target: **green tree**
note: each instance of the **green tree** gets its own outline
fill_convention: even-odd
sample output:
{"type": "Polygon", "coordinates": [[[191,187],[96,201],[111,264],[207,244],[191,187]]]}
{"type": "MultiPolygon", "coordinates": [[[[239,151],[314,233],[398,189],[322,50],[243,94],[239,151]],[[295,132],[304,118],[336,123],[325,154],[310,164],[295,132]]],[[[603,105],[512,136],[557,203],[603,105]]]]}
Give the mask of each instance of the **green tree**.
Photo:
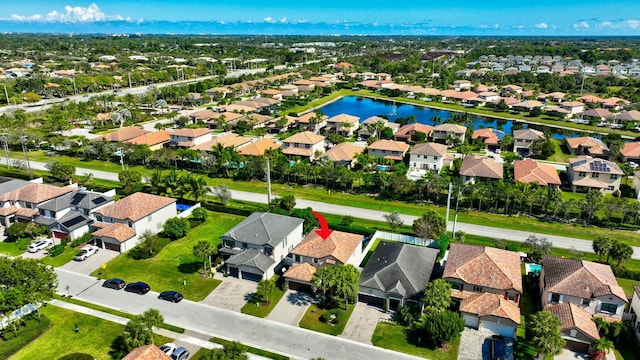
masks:
{"type": "Polygon", "coordinates": [[[226,206],[228,202],[232,198],[232,194],[230,190],[226,187],[227,186],[223,184],[219,186],[214,188],[213,187],[213,192],[214,196],[218,197],[218,198],[220,202],[223,206],[226,206]]]}
{"type": "Polygon", "coordinates": [[[441,347],[446,343],[458,337],[464,328],[464,321],[461,314],[448,310],[437,312],[424,315],[414,328],[417,334],[422,341],[437,347],[441,347]]]}
{"type": "Polygon", "coordinates": [[[123,184],[125,188],[127,188],[131,189],[141,182],[142,178],[142,176],[140,172],[133,170],[123,170],[118,174],[118,178],[121,183],[123,184]]]}
{"type": "Polygon", "coordinates": [[[6,257],[0,257],[0,279],[2,291],[0,291],[0,313],[8,313],[30,303],[39,303],[48,301],[52,299],[58,285],[57,277],[52,267],[47,266],[38,260],[6,257]]]}
{"type": "Polygon", "coordinates": [[[128,351],[141,346],[152,344],[154,343],[153,334],[153,328],[161,326],[165,320],[157,309],[149,309],[141,315],[136,316],[133,318],[126,324],[124,332],[124,340],[128,351]]]}
{"type": "Polygon", "coordinates": [[[398,319],[400,323],[405,325],[409,325],[420,317],[420,310],[416,305],[411,303],[407,303],[407,304],[399,307],[398,312],[398,319]]]}
{"type": "Polygon", "coordinates": [[[336,295],[342,297],[344,301],[345,309],[348,309],[349,301],[351,300],[355,301],[358,292],[359,286],[358,288],[359,273],[357,269],[352,265],[348,264],[349,265],[341,265],[335,267],[337,272],[336,291],[336,295]]]}
{"type": "Polygon", "coordinates": [[[428,210],[422,217],[415,220],[413,224],[413,230],[416,235],[424,239],[439,239],[442,234],[446,232],[446,226],[445,219],[436,212],[432,210],[428,210]]]}
{"type": "Polygon", "coordinates": [[[547,239],[543,237],[539,237],[535,235],[530,235],[524,243],[523,246],[528,249],[528,257],[534,262],[540,262],[543,256],[550,254],[552,244],[547,239]]]}
{"type": "Polygon", "coordinates": [[[445,279],[436,279],[428,284],[421,302],[424,304],[424,311],[429,314],[430,313],[440,312],[448,309],[452,305],[451,294],[451,286],[445,279]]]}
{"type": "Polygon", "coordinates": [[[613,260],[617,260],[617,264],[619,267],[621,263],[630,259],[633,254],[633,249],[631,246],[620,241],[615,241],[613,246],[610,252],[611,257],[613,260]]]}
{"type": "Polygon", "coordinates": [[[207,240],[200,240],[193,248],[193,252],[194,256],[203,258],[203,274],[208,274],[207,267],[207,258],[210,262],[210,269],[212,266],[210,257],[215,254],[216,254],[217,250],[213,243],[207,240]]]}
{"type": "Polygon", "coordinates": [[[247,347],[238,342],[233,342],[226,345],[221,349],[211,349],[204,352],[197,360],[248,360],[247,351],[247,347]]]}
{"type": "Polygon", "coordinates": [[[52,175],[56,178],[62,181],[70,181],[75,174],[76,169],[75,166],[58,161],[54,161],[56,162],[51,163],[48,167],[52,175]]]}
{"type": "Polygon", "coordinates": [[[594,212],[598,207],[603,197],[602,193],[598,190],[590,190],[587,194],[585,198],[581,203],[581,207],[583,211],[587,213],[587,225],[589,225],[593,217],[594,212]]]}
{"type": "Polygon", "coordinates": [[[256,295],[257,301],[263,301],[270,304],[270,297],[275,289],[276,285],[274,281],[270,279],[267,279],[259,281],[255,295],[256,295]]]}
{"type": "Polygon", "coordinates": [[[603,236],[598,236],[592,243],[593,250],[599,257],[599,262],[604,255],[608,259],[610,255],[610,251],[612,250],[614,244],[614,240],[610,238],[603,236]]]}
{"type": "Polygon", "coordinates": [[[401,218],[400,214],[396,211],[394,211],[388,214],[384,214],[383,216],[393,232],[404,224],[404,222],[401,218]]]}
{"type": "Polygon", "coordinates": [[[194,209],[192,213],[192,218],[197,221],[204,222],[208,218],[209,214],[209,212],[205,209],[201,207],[194,209]]]}
{"type": "Polygon", "coordinates": [[[190,225],[188,221],[183,218],[175,217],[167,220],[164,225],[163,230],[164,234],[168,237],[173,240],[184,237],[190,229],[190,225]]]}
{"type": "Polygon", "coordinates": [[[532,315],[528,323],[528,326],[539,357],[543,358],[547,355],[556,355],[561,351],[565,343],[561,334],[561,321],[549,311],[541,311],[533,315],[532,315]]]}

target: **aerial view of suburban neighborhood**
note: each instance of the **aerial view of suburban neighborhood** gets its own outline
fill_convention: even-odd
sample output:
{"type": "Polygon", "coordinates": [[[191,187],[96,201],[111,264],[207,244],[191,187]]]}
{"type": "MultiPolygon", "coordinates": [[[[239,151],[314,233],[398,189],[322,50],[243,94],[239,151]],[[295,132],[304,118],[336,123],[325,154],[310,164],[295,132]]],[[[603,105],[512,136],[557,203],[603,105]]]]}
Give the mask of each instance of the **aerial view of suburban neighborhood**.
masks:
{"type": "Polygon", "coordinates": [[[161,0],[146,2],[115,0],[85,4],[58,0],[23,2],[6,0],[0,18],[0,360],[241,360],[292,359],[398,360],[640,359],[640,18],[640,4],[630,0],[518,4],[433,4],[415,1],[395,4],[281,1],[278,5],[252,0],[241,2],[161,0]]]}

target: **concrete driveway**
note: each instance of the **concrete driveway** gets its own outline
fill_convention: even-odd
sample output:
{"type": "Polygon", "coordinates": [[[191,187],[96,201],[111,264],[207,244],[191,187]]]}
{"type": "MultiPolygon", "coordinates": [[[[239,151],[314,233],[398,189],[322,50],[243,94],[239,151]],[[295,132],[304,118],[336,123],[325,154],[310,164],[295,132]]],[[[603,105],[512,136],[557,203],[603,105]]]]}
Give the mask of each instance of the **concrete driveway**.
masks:
{"type": "Polygon", "coordinates": [[[268,319],[282,323],[288,324],[293,326],[297,326],[311,304],[316,301],[310,294],[293,290],[288,290],[276,305],[267,318],[268,319]]]}
{"type": "Polygon", "coordinates": [[[381,309],[361,302],[357,302],[355,307],[347,324],[343,332],[340,336],[341,337],[367,344],[372,344],[371,339],[374,333],[376,327],[380,320],[391,320],[391,313],[386,313],[381,309]]]}
{"type": "Polygon", "coordinates": [[[236,312],[240,312],[241,309],[256,291],[257,283],[252,281],[235,278],[230,276],[228,277],[221,277],[222,283],[202,301],[202,303],[224,309],[230,310],[236,312]]]}
{"type": "MultiPolygon", "coordinates": [[[[111,260],[121,254],[115,251],[104,249],[100,249],[97,253],[91,256],[83,261],[79,261],[71,260],[66,264],[60,267],[62,268],[71,271],[83,274],[89,274],[93,271],[97,269],[111,260]]],[[[109,277],[107,268],[102,275],[102,277],[107,278],[109,277]]],[[[80,251],[78,248],[78,252],[80,251]]]]}
{"type": "Polygon", "coordinates": [[[467,360],[490,359],[488,341],[485,345],[485,339],[491,335],[474,329],[465,328],[461,335],[458,358],[458,360],[467,360]]]}

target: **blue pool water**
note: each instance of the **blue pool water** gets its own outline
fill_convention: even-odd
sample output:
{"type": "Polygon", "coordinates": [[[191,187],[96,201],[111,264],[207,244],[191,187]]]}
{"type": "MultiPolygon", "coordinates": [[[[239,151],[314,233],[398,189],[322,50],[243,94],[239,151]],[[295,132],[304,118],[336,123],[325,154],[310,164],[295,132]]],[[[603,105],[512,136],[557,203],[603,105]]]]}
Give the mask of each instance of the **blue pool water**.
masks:
{"type": "Polygon", "coordinates": [[[184,204],[177,203],[176,206],[177,211],[180,212],[187,210],[192,207],[190,206],[192,205],[184,204]]]}
{"type": "Polygon", "coordinates": [[[530,272],[541,272],[542,268],[542,266],[538,264],[529,264],[529,268],[530,272]]]}
{"type": "MultiPolygon", "coordinates": [[[[440,117],[444,123],[452,116],[453,112],[399,103],[350,96],[342,98],[321,108],[322,113],[330,117],[343,113],[360,117],[361,122],[372,116],[385,116],[391,121],[410,116],[415,116],[418,122],[423,124],[432,125],[436,124],[431,119],[435,116],[440,117]]],[[[470,115],[475,129],[488,128],[493,128],[507,134],[512,134],[512,128],[515,121],[482,117],[470,115]]],[[[557,139],[564,139],[564,137],[576,137],[580,135],[575,132],[551,129],[553,137],[557,139]]],[[[524,129],[528,127],[528,124],[523,124],[524,129]]]]}

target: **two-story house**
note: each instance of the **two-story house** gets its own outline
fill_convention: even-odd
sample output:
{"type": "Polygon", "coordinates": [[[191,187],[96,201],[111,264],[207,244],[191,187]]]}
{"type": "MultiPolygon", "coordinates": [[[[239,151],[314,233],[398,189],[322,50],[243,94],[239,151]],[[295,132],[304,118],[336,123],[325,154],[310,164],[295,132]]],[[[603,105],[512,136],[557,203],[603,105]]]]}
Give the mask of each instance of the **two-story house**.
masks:
{"type": "Polygon", "coordinates": [[[447,154],[447,146],[443,144],[433,143],[421,143],[416,145],[410,150],[409,167],[410,167],[408,176],[410,172],[412,177],[422,178],[428,171],[436,171],[438,174],[443,167],[450,167],[454,156],[447,154]]]}
{"type": "Polygon", "coordinates": [[[312,279],[317,269],[322,266],[331,265],[345,265],[349,264],[358,267],[364,256],[362,245],[364,239],[363,235],[333,230],[325,240],[313,230],[291,251],[291,256],[292,264],[283,276],[289,289],[311,292],[313,291],[312,279]]]}
{"type": "Polygon", "coordinates": [[[499,180],[503,179],[503,164],[498,162],[492,158],[484,157],[475,155],[471,155],[464,158],[459,173],[463,182],[466,183],[470,183],[474,184],[479,181],[485,181],[499,180]]]}
{"type": "Polygon", "coordinates": [[[640,340],[640,285],[633,285],[634,290],[630,306],[630,312],[632,315],[632,319],[633,331],[639,342],[640,340]]]}
{"type": "Polygon", "coordinates": [[[632,161],[636,163],[640,163],[640,141],[636,141],[632,142],[626,142],[621,150],[620,148],[620,153],[622,157],[622,161],[626,162],[628,161],[632,161]]]}
{"type": "Polygon", "coordinates": [[[567,175],[568,179],[571,184],[573,192],[580,191],[588,191],[592,189],[596,189],[606,193],[618,193],[620,190],[621,179],[624,173],[616,163],[606,160],[595,158],[588,156],[580,156],[576,158],[569,159],[569,165],[567,169],[567,175]]]}
{"type": "Polygon", "coordinates": [[[322,160],[331,161],[336,165],[345,166],[351,168],[355,163],[357,159],[357,155],[361,154],[365,151],[364,147],[356,145],[351,142],[345,142],[336,145],[331,148],[324,153],[321,157],[322,160]]]}
{"type": "Polygon", "coordinates": [[[402,161],[406,153],[409,149],[409,145],[403,142],[391,140],[377,140],[368,146],[367,151],[368,155],[374,157],[379,157],[396,161],[402,161]]]}
{"type": "Polygon", "coordinates": [[[513,338],[517,327],[520,322],[520,313],[518,305],[523,292],[519,253],[511,251],[488,247],[455,243],[450,246],[443,275],[443,279],[450,283],[452,287],[452,298],[460,303],[460,310],[467,326],[474,328],[487,330],[504,336],[513,338]]]}
{"type": "Polygon", "coordinates": [[[147,231],[154,234],[160,231],[167,220],[177,216],[176,199],[138,192],[130,195],[112,204],[100,208],[92,212],[95,221],[91,226],[99,229],[92,233],[94,244],[102,248],[123,252],[128,251],[140,242],[140,236],[147,231]]]}
{"type": "Polygon", "coordinates": [[[461,125],[445,123],[445,124],[436,125],[432,132],[432,138],[434,142],[446,144],[450,145],[456,142],[464,143],[464,141],[467,128],[461,125]]]}
{"type": "Polygon", "coordinates": [[[484,129],[478,129],[473,132],[471,139],[477,141],[481,141],[490,151],[494,151],[500,148],[500,140],[497,134],[494,129],[490,128],[486,128],[484,129]]]}
{"type": "Polygon", "coordinates": [[[588,155],[593,157],[597,157],[605,159],[608,159],[610,155],[610,149],[600,140],[595,138],[589,137],[577,137],[575,138],[565,137],[565,142],[568,149],[572,155],[588,155]]]}
{"type": "Polygon", "coordinates": [[[393,133],[397,132],[400,127],[400,125],[396,123],[388,121],[389,120],[376,116],[372,116],[363,121],[361,129],[358,132],[358,137],[365,140],[371,137],[380,137],[380,132],[385,128],[390,128],[393,133]],[[379,130],[376,126],[380,124],[382,125],[379,130]]]}
{"type": "Polygon", "coordinates": [[[325,150],[325,137],[314,133],[310,131],[305,131],[303,132],[297,133],[288,138],[283,140],[282,149],[283,154],[293,157],[300,157],[309,158],[311,162],[316,158],[316,154],[322,154],[325,150]]]}
{"type": "Polygon", "coordinates": [[[527,156],[531,153],[532,149],[532,145],[535,141],[544,140],[544,134],[540,131],[532,129],[523,129],[521,130],[513,130],[514,149],[513,151],[518,154],[523,156],[527,156]]]}
{"type": "Polygon", "coordinates": [[[320,115],[314,112],[308,112],[297,117],[298,128],[311,131],[314,133],[318,133],[319,130],[324,128],[327,124],[328,117],[325,115],[320,115]]]}
{"type": "Polygon", "coordinates": [[[271,278],[277,269],[285,265],[284,260],[293,249],[302,239],[304,220],[297,218],[269,213],[257,212],[252,214],[222,236],[222,243],[219,250],[225,260],[226,271],[229,275],[240,278],[255,281],[271,278]]]}
{"type": "Polygon", "coordinates": [[[594,343],[601,338],[596,324],[593,320],[591,314],[583,309],[579,306],[569,302],[555,304],[549,304],[544,307],[544,310],[550,311],[553,315],[559,319],[561,324],[561,335],[565,342],[565,348],[575,352],[586,354],[592,352],[594,343]]]}
{"type": "Polygon", "coordinates": [[[619,286],[610,266],[584,260],[550,257],[543,257],[540,279],[541,299],[543,306],[568,302],[575,304],[592,315],[604,317],[611,321],[620,321],[625,307],[628,301],[623,289],[619,286]]]}
{"type": "Polygon", "coordinates": [[[7,227],[12,223],[18,221],[31,222],[40,214],[39,206],[48,201],[77,190],[76,188],[70,187],[59,187],[46,184],[30,182],[26,184],[22,183],[11,183],[15,185],[19,185],[12,190],[0,195],[0,224],[7,227]]]}
{"type": "Polygon", "coordinates": [[[198,128],[194,129],[180,129],[170,133],[170,141],[173,145],[178,147],[189,148],[208,142],[212,140],[212,134],[211,130],[204,128],[198,128]]]}
{"type": "Polygon", "coordinates": [[[419,137],[425,139],[430,136],[433,130],[433,126],[417,123],[410,124],[404,125],[398,129],[394,136],[394,140],[398,141],[402,141],[411,144],[418,142],[418,137],[417,132],[425,135],[419,137]]]}
{"type": "Polygon", "coordinates": [[[548,186],[555,190],[559,189],[561,182],[557,169],[552,165],[540,162],[530,159],[523,160],[516,160],[514,163],[514,180],[521,183],[528,184],[534,183],[543,186],[548,186]]]}
{"type": "Polygon", "coordinates": [[[327,119],[327,124],[325,128],[326,132],[334,132],[338,134],[342,135],[346,137],[351,137],[358,128],[359,124],[359,117],[346,114],[339,114],[334,116],[327,119]]]}

